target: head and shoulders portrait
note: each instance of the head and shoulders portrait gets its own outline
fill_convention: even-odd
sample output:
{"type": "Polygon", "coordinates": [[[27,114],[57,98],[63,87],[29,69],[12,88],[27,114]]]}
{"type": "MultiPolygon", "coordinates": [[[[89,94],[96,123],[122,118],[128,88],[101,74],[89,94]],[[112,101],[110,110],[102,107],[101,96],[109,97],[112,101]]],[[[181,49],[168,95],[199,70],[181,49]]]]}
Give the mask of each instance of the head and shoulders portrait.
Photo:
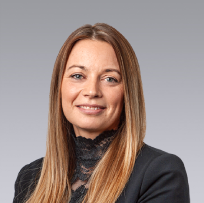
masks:
{"type": "Polygon", "coordinates": [[[133,48],[122,34],[110,25],[103,23],[97,23],[93,25],[85,25],[75,30],[67,39],[63,45],[56,59],[51,79],[49,103],[48,130],[45,156],[23,167],[20,171],[15,183],[15,190],[14,203],[51,202],[89,203],[98,202],[102,203],[113,202],[122,203],[145,202],[149,203],[172,202],[189,202],[189,194],[188,181],[184,165],[179,157],[150,146],[144,142],[146,130],[146,114],[142,80],[139,64],[133,48]]]}

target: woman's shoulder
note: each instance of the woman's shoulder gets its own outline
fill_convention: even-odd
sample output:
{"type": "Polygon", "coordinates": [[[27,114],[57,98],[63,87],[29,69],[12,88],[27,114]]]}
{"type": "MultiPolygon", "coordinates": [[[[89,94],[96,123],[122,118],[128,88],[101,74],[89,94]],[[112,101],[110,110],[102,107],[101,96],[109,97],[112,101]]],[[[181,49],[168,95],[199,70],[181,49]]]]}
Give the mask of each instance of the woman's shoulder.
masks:
{"type": "Polygon", "coordinates": [[[142,165],[145,167],[149,167],[155,163],[157,164],[162,163],[163,166],[165,166],[165,168],[174,169],[178,168],[183,169],[184,167],[183,160],[182,162],[181,158],[174,154],[169,153],[159,149],[153,147],[146,144],[144,144],[138,154],[135,165],[142,165]]]}
{"type": "Polygon", "coordinates": [[[183,162],[179,156],[178,158],[178,156],[161,150],[153,147],[146,144],[144,144],[144,145],[139,152],[137,157],[133,171],[134,174],[134,172],[138,174],[139,172],[144,178],[146,177],[158,174],[165,174],[172,173],[170,174],[180,175],[185,179],[187,180],[187,177],[185,167],[183,162]]]}
{"type": "Polygon", "coordinates": [[[121,197],[124,201],[122,202],[132,202],[127,197],[130,196],[135,198],[139,202],[152,202],[166,202],[167,198],[169,202],[189,202],[189,191],[188,180],[185,168],[182,160],[177,156],[155,148],[145,144],[144,145],[139,152],[131,175],[126,187],[125,192],[126,196],[121,197]]]}
{"type": "Polygon", "coordinates": [[[144,144],[143,146],[138,153],[137,159],[145,159],[145,161],[149,163],[150,162],[157,158],[162,157],[166,157],[166,158],[181,162],[183,161],[177,156],[177,155],[169,153],[160,149],[158,149],[149,145],[145,143],[144,144]]]}
{"type": "Polygon", "coordinates": [[[38,170],[42,167],[44,157],[43,159],[43,157],[38,159],[37,159],[22,167],[19,173],[22,172],[24,172],[28,170],[35,170],[33,171],[38,170]]]}
{"type": "Polygon", "coordinates": [[[43,160],[45,158],[40,158],[22,167],[18,174],[18,176],[19,178],[24,180],[25,181],[32,179],[30,178],[35,178],[37,174],[38,173],[40,172],[42,168],[43,160]]]}
{"type": "Polygon", "coordinates": [[[17,178],[15,182],[15,193],[13,203],[22,202],[23,200],[26,196],[29,190],[31,193],[35,186],[38,181],[39,176],[40,178],[40,173],[42,168],[43,160],[43,158],[40,158],[22,167],[18,174],[17,178]]]}

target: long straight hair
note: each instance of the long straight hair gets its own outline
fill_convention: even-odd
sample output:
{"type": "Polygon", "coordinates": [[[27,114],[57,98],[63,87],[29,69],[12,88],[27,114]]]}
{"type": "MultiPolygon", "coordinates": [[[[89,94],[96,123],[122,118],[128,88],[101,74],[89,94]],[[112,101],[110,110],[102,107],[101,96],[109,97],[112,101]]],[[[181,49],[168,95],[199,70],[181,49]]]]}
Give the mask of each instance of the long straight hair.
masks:
{"type": "Polygon", "coordinates": [[[124,92],[124,106],[121,115],[121,124],[117,135],[104,155],[97,165],[89,181],[89,189],[83,201],[85,203],[93,203],[97,202],[104,203],[114,203],[119,197],[128,181],[133,169],[137,155],[143,144],[146,128],[146,120],[145,105],[141,77],[139,65],[134,51],[129,43],[122,34],[118,32],[115,28],[103,23],[98,23],[94,25],[85,25],[79,28],[71,34],[65,42],[60,51],[56,60],[52,76],[50,91],[48,127],[48,131],[46,147],[46,154],[44,158],[40,177],[35,189],[29,196],[26,203],[62,203],[69,202],[71,195],[71,179],[73,175],[75,167],[75,158],[73,140],[70,134],[72,125],[65,117],[62,110],[61,97],[61,85],[67,61],[73,47],[78,41],[86,39],[103,41],[108,43],[113,47],[121,70],[124,92]]]}

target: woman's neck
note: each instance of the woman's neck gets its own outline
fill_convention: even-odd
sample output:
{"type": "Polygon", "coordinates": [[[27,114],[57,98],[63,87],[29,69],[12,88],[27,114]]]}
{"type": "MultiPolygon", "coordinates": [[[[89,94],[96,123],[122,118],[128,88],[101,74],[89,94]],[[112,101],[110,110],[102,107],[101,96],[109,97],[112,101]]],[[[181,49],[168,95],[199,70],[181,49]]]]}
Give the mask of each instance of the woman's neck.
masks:
{"type": "Polygon", "coordinates": [[[74,126],[73,127],[76,137],[80,137],[78,136],[84,137],[88,139],[92,139],[93,140],[99,135],[103,132],[105,131],[116,130],[117,130],[118,126],[117,124],[117,127],[111,127],[108,129],[91,130],[89,130],[81,128],[74,126]]]}
{"type": "Polygon", "coordinates": [[[93,140],[94,139],[100,134],[104,131],[89,131],[82,129],[80,129],[76,127],[74,127],[74,130],[76,137],[80,137],[78,136],[84,137],[88,139],[88,138],[93,140]]]}

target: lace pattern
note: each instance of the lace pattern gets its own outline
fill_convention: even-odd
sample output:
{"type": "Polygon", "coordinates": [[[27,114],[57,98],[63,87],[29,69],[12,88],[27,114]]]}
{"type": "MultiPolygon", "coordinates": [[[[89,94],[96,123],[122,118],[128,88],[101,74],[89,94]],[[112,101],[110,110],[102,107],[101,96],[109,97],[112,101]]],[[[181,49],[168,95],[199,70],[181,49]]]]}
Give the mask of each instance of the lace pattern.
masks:
{"type": "Polygon", "coordinates": [[[76,163],[76,167],[71,183],[72,181],[72,197],[70,203],[78,203],[82,201],[87,192],[88,188],[88,181],[96,165],[103,156],[115,136],[117,131],[116,130],[112,130],[110,131],[105,131],[96,137],[94,140],[85,138],[80,136],[78,137],[77,138],[73,130],[71,134],[74,140],[75,144],[76,163]]]}

